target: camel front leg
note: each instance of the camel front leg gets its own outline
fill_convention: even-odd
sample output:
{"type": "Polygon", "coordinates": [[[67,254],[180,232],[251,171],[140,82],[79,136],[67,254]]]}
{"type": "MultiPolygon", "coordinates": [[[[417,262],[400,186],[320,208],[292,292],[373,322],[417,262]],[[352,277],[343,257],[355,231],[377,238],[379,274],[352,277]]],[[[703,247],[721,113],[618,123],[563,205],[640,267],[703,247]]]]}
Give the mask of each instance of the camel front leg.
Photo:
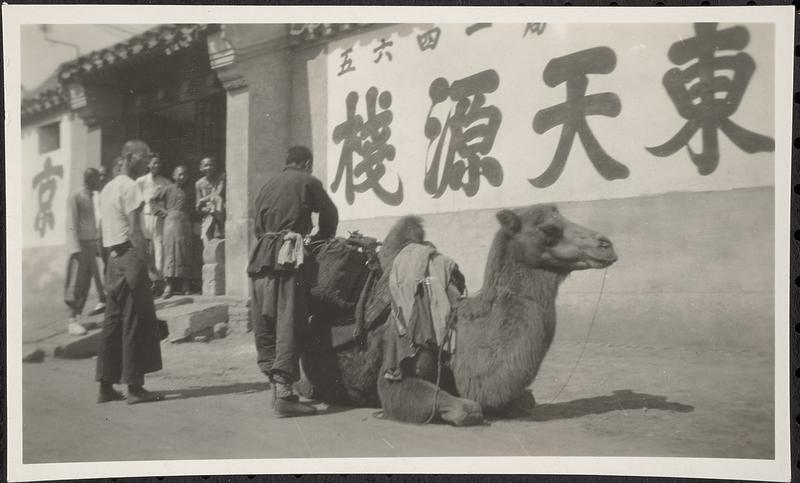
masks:
{"type": "Polygon", "coordinates": [[[389,418],[395,420],[420,424],[426,423],[434,410],[434,400],[436,405],[434,419],[438,418],[456,426],[467,426],[479,424],[483,421],[481,406],[475,401],[456,397],[444,390],[439,389],[438,393],[434,384],[422,379],[408,377],[398,381],[390,381],[380,376],[378,383],[378,390],[384,414],[389,418]]]}

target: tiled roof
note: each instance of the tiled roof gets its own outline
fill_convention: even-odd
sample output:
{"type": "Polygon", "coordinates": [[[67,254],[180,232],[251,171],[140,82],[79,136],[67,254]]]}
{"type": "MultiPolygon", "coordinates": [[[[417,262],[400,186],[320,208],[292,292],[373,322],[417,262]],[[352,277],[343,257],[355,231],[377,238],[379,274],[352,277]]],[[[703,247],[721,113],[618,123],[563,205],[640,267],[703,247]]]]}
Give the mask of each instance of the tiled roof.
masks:
{"type": "Polygon", "coordinates": [[[213,27],[208,24],[163,24],[110,47],[92,52],[62,66],[59,72],[59,81],[66,82],[103,69],[110,66],[123,66],[160,55],[169,55],[189,47],[204,39],[204,34],[213,27]]]}
{"type": "Polygon", "coordinates": [[[331,23],[297,23],[295,24],[290,24],[290,29],[289,34],[291,39],[296,42],[309,42],[334,37],[338,35],[354,31],[372,25],[363,23],[341,23],[337,24],[331,23]]]}
{"type": "MultiPolygon", "coordinates": [[[[54,83],[41,86],[33,91],[25,93],[25,98],[22,102],[22,118],[28,118],[67,105],[67,95],[60,84],[74,80],[109,67],[122,67],[162,55],[171,55],[204,40],[206,34],[219,27],[212,24],[163,24],[107,48],[94,51],[60,66],[54,83]]],[[[356,23],[322,24],[317,23],[290,24],[289,36],[292,42],[296,44],[330,39],[360,30],[374,24],[356,23]]]]}
{"type": "Polygon", "coordinates": [[[67,105],[67,96],[59,84],[54,87],[39,91],[35,96],[26,98],[22,100],[21,113],[23,119],[27,119],[37,115],[58,109],[67,105]]]}

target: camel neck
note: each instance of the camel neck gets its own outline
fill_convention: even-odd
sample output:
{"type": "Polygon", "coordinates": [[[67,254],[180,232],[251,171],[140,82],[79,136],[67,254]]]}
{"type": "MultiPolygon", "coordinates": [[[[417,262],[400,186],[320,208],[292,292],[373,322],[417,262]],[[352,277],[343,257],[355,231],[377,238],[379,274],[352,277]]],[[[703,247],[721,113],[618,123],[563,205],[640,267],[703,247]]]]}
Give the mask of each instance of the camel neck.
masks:
{"type": "Polygon", "coordinates": [[[561,283],[564,279],[564,275],[552,271],[524,266],[518,263],[506,263],[502,270],[498,273],[493,291],[497,295],[506,294],[531,300],[544,307],[553,306],[561,283]]]}
{"type": "Polygon", "coordinates": [[[497,297],[510,295],[534,301],[544,308],[549,308],[553,306],[560,284],[565,279],[566,274],[538,268],[531,267],[523,262],[520,255],[508,247],[503,247],[496,254],[496,258],[489,263],[497,264],[493,267],[487,267],[485,285],[477,296],[464,308],[476,316],[488,312],[497,297]]]}

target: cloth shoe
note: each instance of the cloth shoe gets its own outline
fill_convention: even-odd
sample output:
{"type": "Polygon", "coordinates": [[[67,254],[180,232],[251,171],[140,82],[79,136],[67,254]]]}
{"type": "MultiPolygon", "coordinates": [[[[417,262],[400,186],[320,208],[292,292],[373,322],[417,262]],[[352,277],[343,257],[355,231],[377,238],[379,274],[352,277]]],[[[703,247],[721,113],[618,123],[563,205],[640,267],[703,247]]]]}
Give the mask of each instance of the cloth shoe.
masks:
{"type": "Polygon", "coordinates": [[[279,418],[294,417],[312,415],[316,413],[317,409],[310,405],[298,401],[294,401],[290,399],[276,399],[273,405],[274,414],[279,418]]]}
{"type": "Polygon", "coordinates": [[[163,398],[159,393],[151,392],[146,390],[142,387],[135,388],[129,387],[127,398],[127,404],[134,404],[158,401],[162,400],[163,398]]]}
{"type": "Polygon", "coordinates": [[[90,316],[95,315],[101,314],[105,311],[106,305],[104,302],[99,302],[89,313],[90,316]]]}
{"type": "Polygon", "coordinates": [[[105,387],[101,386],[98,396],[97,403],[105,403],[107,402],[124,400],[126,399],[124,395],[120,392],[113,389],[113,387],[105,387]]]}
{"type": "Polygon", "coordinates": [[[275,416],[279,418],[303,416],[311,415],[317,412],[316,408],[308,404],[300,402],[298,396],[293,393],[290,385],[279,382],[274,382],[272,391],[273,397],[272,406],[275,416]]]}
{"type": "Polygon", "coordinates": [[[289,397],[280,398],[273,396],[273,409],[275,416],[279,418],[294,417],[312,415],[318,412],[316,408],[308,404],[300,402],[298,396],[294,395],[287,396],[289,397]]]}
{"type": "Polygon", "coordinates": [[[87,329],[80,324],[77,318],[69,318],[68,327],[68,334],[75,336],[80,336],[85,335],[88,333],[87,329]]]}

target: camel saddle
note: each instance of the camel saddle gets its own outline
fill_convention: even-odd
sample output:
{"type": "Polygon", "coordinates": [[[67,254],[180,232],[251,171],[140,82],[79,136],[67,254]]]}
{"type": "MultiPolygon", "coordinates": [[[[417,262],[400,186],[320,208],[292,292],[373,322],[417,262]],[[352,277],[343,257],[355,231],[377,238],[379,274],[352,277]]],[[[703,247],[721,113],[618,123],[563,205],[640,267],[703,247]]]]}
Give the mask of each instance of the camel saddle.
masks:
{"type": "MultiPolygon", "coordinates": [[[[314,330],[330,331],[322,350],[335,349],[354,343],[364,346],[368,334],[384,324],[391,313],[393,300],[390,288],[390,276],[394,259],[409,243],[396,246],[382,246],[376,239],[353,232],[348,239],[339,238],[320,243],[311,249],[316,266],[312,272],[316,274],[312,282],[312,296],[311,311],[314,330]]],[[[463,294],[466,281],[460,271],[454,270],[452,282],[463,294]]]]}
{"type": "Polygon", "coordinates": [[[366,334],[381,317],[388,313],[389,305],[388,290],[375,292],[377,282],[384,274],[377,254],[381,243],[375,238],[365,236],[356,231],[351,233],[348,238],[335,238],[314,243],[310,247],[311,301],[312,326],[317,330],[330,330],[334,348],[354,341],[362,334],[366,334]]]}

